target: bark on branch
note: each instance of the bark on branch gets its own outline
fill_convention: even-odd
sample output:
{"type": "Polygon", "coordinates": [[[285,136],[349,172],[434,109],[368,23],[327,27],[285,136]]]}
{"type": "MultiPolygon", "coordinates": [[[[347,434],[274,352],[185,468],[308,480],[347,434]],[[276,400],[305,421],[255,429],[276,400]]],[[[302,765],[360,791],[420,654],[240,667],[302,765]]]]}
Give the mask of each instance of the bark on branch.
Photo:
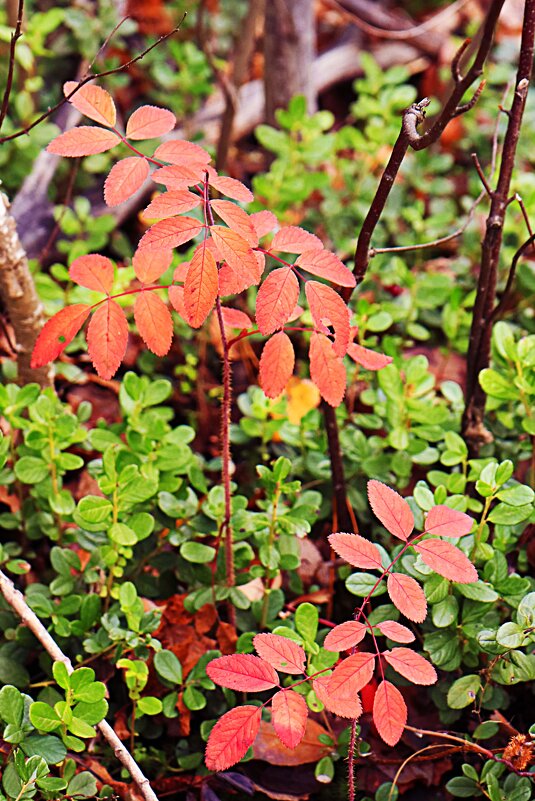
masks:
{"type": "MultiPolygon", "coordinates": [[[[45,650],[53,660],[64,664],[69,674],[73,672],[74,669],[70,660],[61,650],[39,619],[27,604],[21,592],[15,588],[14,583],[0,570],[0,591],[8,604],[18,616],[23,624],[27,626],[45,650]]],[[[144,775],[136,761],[117,736],[114,730],[106,721],[102,721],[96,727],[112,749],[117,759],[127,770],[146,801],[159,801],[152,788],[149,781],[144,775]]]]}

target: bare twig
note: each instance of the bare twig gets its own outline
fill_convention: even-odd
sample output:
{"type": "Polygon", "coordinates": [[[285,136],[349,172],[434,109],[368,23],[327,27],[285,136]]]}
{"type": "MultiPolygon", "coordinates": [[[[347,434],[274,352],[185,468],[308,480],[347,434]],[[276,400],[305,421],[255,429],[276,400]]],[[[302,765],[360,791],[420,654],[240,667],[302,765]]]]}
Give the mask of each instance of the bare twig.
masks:
{"type": "Polygon", "coordinates": [[[9,58],[6,83],[2,103],[0,110],[0,130],[8,111],[10,97],[12,89],[15,65],[16,47],[18,39],[21,37],[24,11],[24,0],[19,0],[16,25],[14,30],[11,36],[9,58]]]}
{"type": "MultiPolygon", "coordinates": [[[[22,622],[34,635],[44,649],[54,661],[63,663],[70,675],[74,669],[70,660],[62,651],[39,619],[27,604],[21,592],[15,588],[14,583],[0,570],[0,591],[8,604],[20,618],[22,622]]],[[[111,726],[104,720],[96,725],[101,734],[111,747],[116,757],[127,770],[146,801],[158,801],[157,796],[152,789],[149,781],[144,775],[136,761],[120,740],[111,726]]]]}
{"type": "Polygon", "coordinates": [[[71,92],[56,104],[45,112],[30,124],[24,128],[0,139],[0,144],[17,138],[28,133],[39,124],[60,108],[74,96],[83,86],[92,81],[100,79],[126,70],[135,63],[139,62],[142,59],[150,52],[176,33],[180,28],[186,16],[187,11],[184,14],[177,26],[167,33],[161,36],[153,43],[140,53],[125,63],[114,68],[90,75],[82,79],[71,92]]]}
{"type": "Polygon", "coordinates": [[[474,151],[471,155],[471,158],[474,164],[475,168],[489,198],[493,197],[492,196],[492,190],[487,180],[478,158],[477,154],[474,151]]]}
{"type": "Polygon", "coordinates": [[[507,280],[500,300],[492,311],[491,319],[491,323],[493,323],[500,318],[506,306],[514,282],[517,265],[522,256],[535,244],[535,235],[533,233],[518,249],[513,257],[509,271],[507,280]]]}

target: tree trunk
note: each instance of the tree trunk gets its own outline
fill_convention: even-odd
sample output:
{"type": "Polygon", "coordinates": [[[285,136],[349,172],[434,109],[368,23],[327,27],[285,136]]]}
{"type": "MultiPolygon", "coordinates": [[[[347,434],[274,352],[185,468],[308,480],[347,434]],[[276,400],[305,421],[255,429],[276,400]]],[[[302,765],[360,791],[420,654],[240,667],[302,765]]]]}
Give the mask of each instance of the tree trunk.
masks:
{"type": "Polygon", "coordinates": [[[16,340],[19,384],[34,382],[39,383],[41,387],[51,386],[53,382],[53,368],[49,366],[33,370],[30,366],[31,356],[36,339],[44,323],[43,309],[36,292],[34,282],[30,272],[26,255],[18,236],[15,222],[9,213],[9,203],[5,194],[0,193],[0,299],[12,325],[16,340]]]}
{"type": "Polygon", "coordinates": [[[266,121],[272,125],[276,124],[275,111],[279,108],[286,108],[293,95],[300,94],[305,95],[308,113],[314,113],[317,107],[312,75],[312,65],[315,54],[315,34],[313,0],[269,0],[266,4],[264,40],[264,78],[266,102],[266,121]]]}

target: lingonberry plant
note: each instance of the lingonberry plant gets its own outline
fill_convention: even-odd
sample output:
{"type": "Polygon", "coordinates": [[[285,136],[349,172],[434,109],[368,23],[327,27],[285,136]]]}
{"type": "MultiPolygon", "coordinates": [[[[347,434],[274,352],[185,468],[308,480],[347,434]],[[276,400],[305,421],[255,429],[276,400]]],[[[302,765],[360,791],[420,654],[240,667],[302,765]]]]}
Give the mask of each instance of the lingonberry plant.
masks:
{"type": "Polygon", "coordinates": [[[408,502],[392,489],[374,479],[368,483],[368,496],[373,512],[387,530],[404,543],[392,561],[385,565],[377,546],[358,534],[338,532],[330,535],[329,540],[334,551],[352,566],[379,571],[380,575],[351,620],[335,626],[327,635],[324,642],[325,649],[339,654],[350,651],[333,667],[308,674],[305,651],[298,643],[277,634],[258,634],[252,639],[257,655],[238,654],[216,658],[207,667],[208,676],[218,685],[243,692],[259,692],[277,688],[277,692],[261,705],[238,706],[225,714],[212,729],[206,749],[206,764],[211,770],[223,771],[242,759],[257,736],[263,709],[271,702],[271,720],[276,734],[285,746],[295,749],[304,736],[308,712],[306,700],[294,689],[309,681],[317,698],[326,709],[336,715],[354,720],[349,753],[350,794],[353,786],[353,764],[355,744],[355,723],[363,711],[359,693],[371,681],[377,666],[380,679],[373,699],[373,720],[380,736],[391,747],[399,742],[407,722],[407,708],[401,692],[384,674],[384,662],[405,679],[418,685],[432,685],[438,680],[435,668],[418,652],[404,646],[416,639],[411,629],[393,620],[384,620],[372,626],[363,610],[386,577],[388,594],[395,607],[410,621],[422,623],[427,613],[426,597],[420,584],[410,576],[393,570],[409,548],[437,574],[455,583],[467,584],[479,581],[477,570],[461,550],[443,538],[460,538],[470,533],[474,522],[469,515],[444,505],[435,505],[427,513],[422,533],[413,534],[415,520],[408,502]],[[293,676],[305,676],[288,685],[281,685],[278,673],[293,676]],[[385,637],[402,646],[385,649],[378,644],[379,637],[385,637]],[[369,634],[373,650],[360,651],[356,648],[369,634]]]}

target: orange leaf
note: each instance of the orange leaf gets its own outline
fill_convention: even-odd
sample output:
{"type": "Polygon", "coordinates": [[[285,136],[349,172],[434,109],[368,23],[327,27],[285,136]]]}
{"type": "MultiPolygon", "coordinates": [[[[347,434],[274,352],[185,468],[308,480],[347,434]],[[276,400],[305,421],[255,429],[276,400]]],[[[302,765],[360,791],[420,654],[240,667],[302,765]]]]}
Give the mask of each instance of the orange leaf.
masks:
{"type": "Polygon", "coordinates": [[[262,691],[271,689],[279,684],[279,678],[272,666],[259,657],[249,654],[235,654],[230,656],[222,656],[211,661],[207,666],[206,670],[208,677],[217,684],[230,689],[246,692],[253,691],[262,691]]]}
{"type": "Polygon", "coordinates": [[[209,770],[222,771],[227,769],[241,760],[253,743],[259,730],[261,718],[261,707],[249,706],[239,706],[224,714],[211,730],[206,747],[205,762],[209,770]]]}
{"type": "Polygon", "coordinates": [[[370,569],[377,569],[382,570],[382,564],[380,552],[376,546],[368,540],[359,535],[350,533],[338,532],[328,536],[329,542],[334,551],[352,566],[370,569]]]}
{"type": "Polygon", "coordinates": [[[356,695],[371,679],[374,671],[375,658],[375,654],[369,653],[356,653],[344,659],[344,660],[337,665],[329,679],[328,688],[328,692],[330,696],[334,696],[340,692],[346,693],[349,687],[352,695],[356,695]]]}
{"type": "Polygon", "coordinates": [[[37,369],[56,359],[63,350],[75,337],[89,315],[91,306],[84,304],[74,304],[61,310],[46,322],[37,338],[31,358],[31,368],[37,369]]]}
{"type": "Polygon", "coordinates": [[[308,709],[305,699],[292,689],[278,691],[272,698],[272,723],[276,733],[283,744],[292,749],[296,748],[304,737],[308,715],[308,709]]]}
{"type": "Polygon", "coordinates": [[[104,196],[106,204],[111,207],[123,203],[136,193],[141,187],[147,178],[150,172],[148,162],[143,158],[135,156],[125,158],[119,161],[113,166],[104,183],[104,196]]]}
{"type": "Polygon", "coordinates": [[[329,687],[330,677],[320,676],[313,681],[313,688],[318,699],[330,712],[341,717],[346,718],[357,719],[362,713],[362,707],[358,693],[355,692],[350,684],[341,687],[335,692],[330,692],[329,687]]]}
{"type": "Polygon", "coordinates": [[[323,647],[327,650],[335,652],[347,651],[352,648],[363,640],[367,631],[366,624],[352,620],[335,626],[327,635],[324,641],[323,647]]]}
{"type": "MultiPolygon", "coordinates": [[[[116,110],[115,105],[111,96],[107,91],[96,85],[85,84],[67,101],[72,104],[77,110],[87,117],[99,123],[108,127],[114,127],[116,120],[116,110]]],[[[78,82],[74,81],[68,81],[63,85],[63,90],[66,97],[78,86],[78,82]]]]}
{"type": "Polygon", "coordinates": [[[74,260],[69,269],[69,277],[77,284],[95,291],[102,292],[109,294],[113,285],[114,275],[114,268],[112,263],[109,259],[98,254],[90,254],[81,256],[74,260]]]}
{"type": "Polygon", "coordinates": [[[265,342],[260,360],[259,371],[259,383],[267,397],[276,398],[283,392],[293,372],[295,361],[294,349],[290,339],[284,332],[280,331],[265,342]]]}
{"type": "Polygon", "coordinates": [[[271,211],[263,210],[252,214],[251,213],[250,218],[259,239],[261,238],[274,229],[278,224],[276,216],[271,211]]]}
{"type": "Polygon", "coordinates": [[[332,746],[325,743],[325,738],[329,736],[329,732],[309,717],[306,724],[304,737],[296,748],[292,750],[288,748],[280,741],[275,732],[273,726],[265,721],[261,721],[259,734],[254,743],[253,754],[255,759],[262,760],[272,765],[295,766],[310,763],[317,763],[321,758],[329,755],[332,751],[332,746]]]}
{"type": "Polygon", "coordinates": [[[373,710],[373,720],[380,736],[388,745],[393,746],[397,744],[401,737],[407,721],[407,708],[402,695],[398,689],[388,681],[382,681],[377,688],[374,699],[373,710]]]}
{"type": "Polygon", "coordinates": [[[105,129],[91,126],[80,126],[72,129],[61,134],[51,141],[45,150],[50,153],[66,157],[79,157],[101,153],[108,150],[120,142],[119,136],[113,132],[105,129]]]}
{"type": "Polygon", "coordinates": [[[403,647],[396,647],[389,651],[385,651],[382,655],[395,671],[408,680],[419,685],[430,685],[435,683],[438,678],[435,668],[426,659],[416,652],[410,649],[403,647]]]}
{"type": "Polygon", "coordinates": [[[172,261],[173,253],[171,249],[157,249],[141,250],[138,249],[133,255],[132,262],[135,274],[139,281],[145,284],[150,284],[159,279],[164,272],[170,267],[172,261]]]}
{"type": "Polygon", "coordinates": [[[400,612],[406,617],[414,622],[420,623],[424,621],[427,613],[427,603],[424,592],[419,584],[412,577],[399,573],[389,573],[387,581],[387,587],[388,593],[393,603],[400,612]]]}
{"type": "Polygon", "coordinates": [[[104,304],[97,308],[91,319],[87,331],[87,341],[90,358],[99,376],[105,379],[111,379],[116,372],[124,356],[128,340],[128,324],[122,308],[113,300],[107,300],[104,304]]]}
{"type": "Polygon", "coordinates": [[[188,322],[192,327],[197,328],[201,326],[212,309],[216,300],[218,292],[218,271],[214,255],[202,244],[197,247],[191,260],[184,286],[184,301],[188,322]]]}
{"type": "Polygon", "coordinates": [[[128,120],[126,128],[126,137],[133,140],[142,140],[155,138],[163,135],[171,131],[176,126],[176,117],[171,111],[150,105],[145,105],[135,110],[128,120]]]}
{"type": "Polygon", "coordinates": [[[160,221],[154,224],[144,235],[139,243],[138,248],[143,249],[157,250],[166,249],[177,247],[187,242],[199,234],[203,227],[202,223],[193,218],[187,217],[176,217],[160,221]]]}
{"type": "Polygon", "coordinates": [[[184,302],[184,288],[181,286],[176,286],[172,285],[174,286],[169,287],[168,293],[170,302],[177,313],[186,321],[186,312],[184,302]]]}
{"type": "Polygon", "coordinates": [[[193,165],[206,165],[210,162],[211,158],[210,154],[200,146],[194,143],[183,140],[173,140],[165,143],[158,146],[154,155],[158,160],[165,161],[171,164],[184,166],[193,165]]]}
{"type": "Polygon", "coordinates": [[[256,302],[256,320],[260,331],[263,335],[267,335],[284,326],[290,317],[296,305],[299,295],[299,283],[293,271],[287,267],[282,267],[271,271],[258,290],[256,302]]]}
{"type": "Polygon", "coordinates": [[[310,280],[305,283],[305,292],[313,319],[319,329],[326,333],[325,323],[331,324],[335,332],[335,338],[333,347],[335,355],[342,357],[347,351],[350,338],[350,319],[349,310],[339,294],[329,286],[310,280]]]}
{"type": "Polygon", "coordinates": [[[314,383],[308,379],[301,379],[294,377],[288,382],[287,391],[288,396],[287,407],[287,416],[289,421],[295,425],[299,425],[302,418],[310,411],[318,406],[320,401],[320,394],[314,383]]]}
{"type": "Polygon", "coordinates": [[[356,279],[352,273],[336,255],[326,250],[312,249],[301,253],[295,263],[308,272],[323,278],[341,286],[352,287],[356,286],[356,279]]]}
{"type": "Polygon", "coordinates": [[[235,200],[242,202],[251,202],[254,198],[252,192],[241,182],[232,178],[224,176],[219,176],[213,168],[208,167],[209,180],[209,184],[222,194],[235,200]]]}
{"type": "Polygon", "coordinates": [[[164,301],[152,291],[142,291],[137,295],[134,307],[134,317],[140,335],[149,349],[158,356],[163,357],[169,351],[173,334],[173,324],[171,315],[164,301]]]}
{"type": "Polygon", "coordinates": [[[424,531],[432,534],[436,536],[455,537],[463,537],[471,531],[474,521],[469,515],[444,505],[437,505],[428,512],[425,522],[424,531]]]}
{"type": "Polygon", "coordinates": [[[258,245],[259,238],[249,215],[240,207],[230,201],[222,200],[213,200],[210,205],[216,212],[219,217],[233,230],[245,239],[249,245],[253,247],[258,245]]]}
{"type": "Polygon", "coordinates": [[[405,643],[409,643],[414,641],[415,637],[411,630],[395,621],[387,620],[388,621],[383,621],[377,624],[377,627],[383,635],[396,642],[405,643]]]}
{"type": "Polygon", "coordinates": [[[299,644],[283,636],[271,634],[257,634],[253,639],[253,644],[259,656],[275,668],[279,672],[298,675],[304,673],[306,657],[304,650],[299,644]]]}
{"type": "Polygon", "coordinates": [[[269,249],[288,253],[295,253],[300,254],[306,251],[317,250],[323,250],[323,244],[319,238],[299,227],[293,226],[288,226],[280,229],[275,235],[270,245],[269,249]]]}
{"type": "Polygon", "coordinates": [[[372,480],[367,483],[368,498],[373,511],[376,516],[391,534],[405,541],[414,528],[414,518],[408,502],[391,488],[376,480],[372,480]]]}
{"type": "Polygon", "coordinates": [[[347,354],[358,364],[368,370],[375,371],[381,369],[392,362],[392,358],[381,353],[378,353],[353,342],[349,344],[347,354]]]}
{"type": "Polygon", "coordinates": [[[331,406],[336,407],[342,402],[346,388],[346,372],[342,359],[335,354],[331,341],[324,334],[312,333],[309,352],[311,378],[318,388],[322,396],[331,406]]]}
{"type": "Polygon", "coordinates": [[[187,165],[176,165],[163,167],[156,170],[152,173],[151,177],[154,182],[164,184],[168,189],[175,190],[181,190],[197,184],[201,182],[204,170],[202,165],[196,164],[191,164],[187,165]]]}
{"type": "Polygon", "coordinates": [[[259,282],[260,278],[259,266],[254,253],[246,240],[234,231],[222,226],[212,225],[210,229],[215,247],[219,255],[219,259],[226,262],[227,270],[220,270],[220,295],[238,294],[247,288],[259,282]]]}
{"type": "Polygon", "coordinates": [[[193,209],[200,205],[201,198],[186,189],[168,191],[156,197],[152,201],[143,212],[142,215],[145,220],[156,219],[164,219],[184,213],[193,209]]]}
{"type": "Polygon", "coordinates": [[[477,582],[479,577],[477,570],[465,554],[452,544],[438,539],[427,539],[414,546],[415,551],[420,555],[424,563],[430,567],[438,574],[452,581],[463,584],[477,582]]]}
{"type": "Polygon", "coordinates": [[[243,330],[252,327],[253,324],[248,315],[240,310],[222,306],[221,309],[225,326],[232,328],[243,330]]]}

